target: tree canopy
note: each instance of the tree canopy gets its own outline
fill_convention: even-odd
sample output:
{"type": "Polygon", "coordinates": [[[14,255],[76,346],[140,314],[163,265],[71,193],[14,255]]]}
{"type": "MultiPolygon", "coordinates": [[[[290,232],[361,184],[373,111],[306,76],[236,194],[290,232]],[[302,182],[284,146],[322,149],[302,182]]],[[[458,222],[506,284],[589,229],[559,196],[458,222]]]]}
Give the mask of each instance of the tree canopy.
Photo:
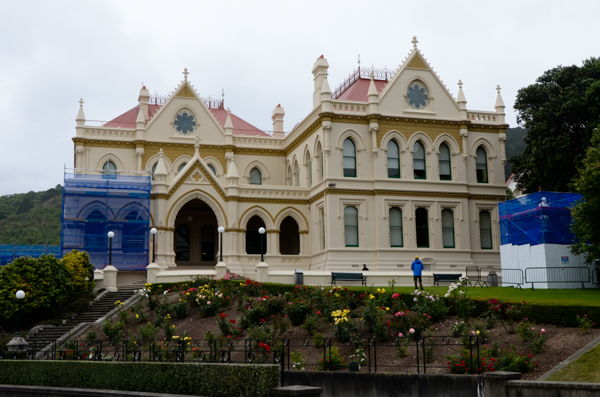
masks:
{"type": "Polygon", "coordinates": [[[598,129],[594,134],[582,167],[579,172],[579,176],[574,180],[573,185],[576,191],[583,195],[584,199],[576,204],[572,210],[572,230],[578,238],[579,242],[571,246],[571,251],[575,254],[585,254],[587,263],[600,259],[600,149],[600,125],[598,129]]]}
{"type": "Polygon", "coordinates": [[[519,188],[525,193],[531,193],[540,189],[550,191],[572,191],[576,189],[571,183],[578,173],[583,161],[593,133],[600,121],[600,58],[591,58],[584,61],[582,66],[559,66],[547,71],[537,79],[536,83],[519,90],[514,107],[518,114],[517,120],[528,132],[525,138],[526,147],[524,153],[508,159],[513,163],[513,176],[519,188]]]}

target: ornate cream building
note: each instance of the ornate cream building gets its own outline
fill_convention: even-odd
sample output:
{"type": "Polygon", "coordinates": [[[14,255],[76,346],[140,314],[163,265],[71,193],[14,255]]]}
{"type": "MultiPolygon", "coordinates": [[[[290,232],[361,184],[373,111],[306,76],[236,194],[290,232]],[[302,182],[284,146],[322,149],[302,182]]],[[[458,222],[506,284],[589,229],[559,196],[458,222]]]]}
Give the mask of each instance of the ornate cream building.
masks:
{"type": "Polygon", "coordinates": [[[474,264],[500,267],[500,244],[497,203],[506,199],[503,166],[505,160],[505,113],[499,87],[494,111],[469,111],[460,81],[457,99],[453,97],[423,56],[413,38],[413,49],[398,70],[358,69],[333,93],[327,80],[329,64],[322,55],[313,66],[314,88],[312,111],[289,132],[284,133],[284,109],[278,105],[272,113],[273,132],[261,131],[225,108],[221,100],[202,99],[184,73],[184,79],[168,97],[151,96],[145,87],[141,89],[136,107],[99,127],[88,126],[81,106],[74,140],[76,173],[152,173],[150,224],[158,229],[156,262],[162,268],[191,266],[214,268],[219,256],[219,226],[223,226],[223,260],[230,271],[252,277],[260,257],[260,227],[265,227],[265,259],[272,274],[302,270],[358,270],[364,264],[377,273],[407,270],[417,254],[431,271],[450,271],[474,264]]]}

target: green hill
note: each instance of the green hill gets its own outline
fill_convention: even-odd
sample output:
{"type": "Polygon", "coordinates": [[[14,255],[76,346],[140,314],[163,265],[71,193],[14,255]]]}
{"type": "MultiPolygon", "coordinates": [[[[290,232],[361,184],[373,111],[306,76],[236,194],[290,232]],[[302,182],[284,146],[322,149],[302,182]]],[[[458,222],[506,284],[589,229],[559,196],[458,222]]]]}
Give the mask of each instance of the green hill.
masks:
{"type": "MultiPolygon", "coordinates": [[[[506,156],[507,160],[513,156],[522,154],[525,149],[526,145],[524,139],[527,134],[526,130],[520,127],[506,129],[508,130],[506,132],[507,137],[505,149],[506,149],[506,156]]],[[[505,165],[505,180],[508,180],[512,172],[512,162],[507,161],[505,165]]]]}
{"type": "Polygon", "coordinates": [[[27,193],[9,195],[0,197],[0,244],[39,245],[60,245],[61,216],[62,204],[62,186],[58,184],[55,188],[40,192],[31,191],[27,193]]]}

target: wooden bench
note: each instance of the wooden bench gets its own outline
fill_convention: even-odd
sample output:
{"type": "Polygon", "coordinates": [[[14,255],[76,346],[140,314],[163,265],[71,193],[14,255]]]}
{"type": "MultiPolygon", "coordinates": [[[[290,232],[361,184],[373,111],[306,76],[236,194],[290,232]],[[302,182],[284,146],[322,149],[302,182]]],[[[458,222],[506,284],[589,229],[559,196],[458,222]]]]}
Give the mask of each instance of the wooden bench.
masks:
{"type": "Polygon", "coordinates": [[[440,281],[441,282],[454,282],[458,281],[461,276],[462,278],[462,273],[458,274],[439,274],[433,273],[434,279],[434,286],[439,286],[440,281]]]}
{"type": "Polygon", "coordinates": [[[366,286],[366,277],[365,275],[364,277],[362,273],[348,273],[336,272],[332,272],[332,284],[330,285],[336,285],[337,280],[338,281],[360,281],[362,285],[362,286],[366,286]]]}

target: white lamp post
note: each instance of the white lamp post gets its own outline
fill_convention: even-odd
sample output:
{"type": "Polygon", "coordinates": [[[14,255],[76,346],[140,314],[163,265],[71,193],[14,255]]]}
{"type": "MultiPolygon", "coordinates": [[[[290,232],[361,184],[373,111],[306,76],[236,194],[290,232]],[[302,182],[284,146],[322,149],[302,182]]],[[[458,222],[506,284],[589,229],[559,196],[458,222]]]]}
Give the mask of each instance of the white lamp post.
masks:
{"type": "Polygon", "coordinates": [[[20,316],[21,306],[21,302],[24,298],[26,293],[22,290],[18,290],[15,295],[18,300],[18,312],[17,331],[16,336],[19,337],[21,336],[20,327],[20,320],[21,314],[20,316]]]}
{"type": "Polygon", "coordinates": [[[223,262],[223,234],[225,230],[225,228],[221,226],[222,227],[218,227],[218,232],[220,236],[220,262],[223,262]]]}
{"type": "Polygon", "coordinates": [[[264,262],[264,240],[265,228],[261,227],[260,227],[258,231],[261,236],[261,262],[264,262]]]}
{"type": "Polygon", "coordinates": [[[150,231],[151,235],[152,233],[153,243],[153,252],[152,259],[153,263],[156,263],[155,259],[156,251],[156,244],[155,240],[157,232],[157,230],[156,228],[152,228],[150,231]]]}
{"type": "Polygon", "coordinates": [[[110,231],[108,232],[109,244],[109,261],[108,265],[111,266],[112,264],[112,239],[114,236],[114,232],[110,231]]]}
{"type": "Polygon", "coordinates": [[[25,292],[22,290],[18,290],[15,295],[18,301],[18,308],[17,327],[17,331],[15,336],[7,343],[7,347],[9,351],[17,351],[24,350],[28,347],[28,342],[23,338],[21,337],[20,322],[21,301],[25,298],[25,292]]]}

